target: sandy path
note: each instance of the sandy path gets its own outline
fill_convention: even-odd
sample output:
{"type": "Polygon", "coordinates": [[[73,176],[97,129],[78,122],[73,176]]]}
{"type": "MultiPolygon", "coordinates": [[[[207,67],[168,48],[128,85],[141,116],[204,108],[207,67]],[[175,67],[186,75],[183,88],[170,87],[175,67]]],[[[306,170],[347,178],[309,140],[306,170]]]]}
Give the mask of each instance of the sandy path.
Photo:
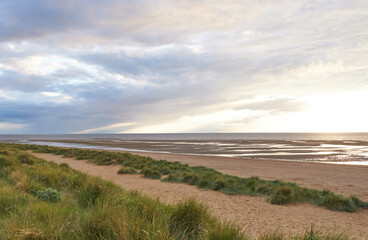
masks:
{"type": "Polygon", "coordinates": [[[71,158],[66,158],[49,154],[33,153],[36,156],[52,162],[61,163],[66,163],[72,168],[113,182],[118,185],[130,190],[137,190],[152,197],[156,197],[165,202],[170,203],[176,202],[189,197],[193,197],[209,206],[210,210],[219,217],[236,223],[252,236],[258,236],[262,233],[280,229],[288,233],[302,233],[313,224],[316,229],[323,229],[327,231],[341,232],[345,230],[349,234],[363,240],[368,239],[368,211],[366,210],[354,213],[338,212],[332,211],[319,207],[307,204],[283,206],[272,205],[266,202],[264,198],[244,196],[229,196],[218,192],[201,190],[195,187],[183,184],[166,183],[155,180],[146,179],[133,175],[119,175],[116,173],[119,167],[114,165],[106,166],[99,166],[87,163],[86,161],[78,161],[71,158]]]}

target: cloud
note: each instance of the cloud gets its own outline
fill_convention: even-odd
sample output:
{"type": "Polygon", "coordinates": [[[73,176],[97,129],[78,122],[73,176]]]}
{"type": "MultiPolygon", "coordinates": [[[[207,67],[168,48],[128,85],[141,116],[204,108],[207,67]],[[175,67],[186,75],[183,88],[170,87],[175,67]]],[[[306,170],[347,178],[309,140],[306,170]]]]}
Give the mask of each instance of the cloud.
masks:
{"type": "Polygon", "coordinates": [[[42,89],[47,82],[47,79],[37,76],[23,74],[16,71],[4,71],[0,72],[0,81],[1,89],[5,90],[16,90],[26,92],[33,92],[42,89]]]}
{"type": "Polygon", "coordinates": [[[98,0],[29,1],[25,0],[15,1],[6,0],[0,2],[0,122],[27,124],[22,128],[25,132],[44,133],[147,131],[151,129],[166,129],[176,125],[185,131],[251,131],[251,125],[263,118],[285,116],[305,111],[305,99],[313,94],[332,93],[351,91],[366,87],[366,78],[368,71],[368,27],[367,1],[348,1],[340,0],[331,2],[301,1],[252,1],[226,0],[213,2],[208,0],[198,1],[141,0],[137,1],[98,0]],[[215,116],[218,121],[211,121],[215,116]]]}
{"type": "Polygon", "coordinates": [[[246,109],[260,111],[267,111],[275,113],[290,112],[296,112],[304,110],[306,108],[306,104],[302,102],[302,101],[295,98],[285,97],[279,96],[281,97],[270,96],[272,97],[267,97],[266,99],[260,100],[254,99],[249,102],[242,104],[237,105],[235,109],[241,110],[242,109],[246,109]]]}
{"type": "Polygon", "coordinates": [[[21,133],[22,129],[23,129],[28,125],[24,124],[18,124],[14,123],[0,122],[0,133],[4,132],[5,133],[9,132],[9,130],[14,131],[20,131],[21,133]]]}

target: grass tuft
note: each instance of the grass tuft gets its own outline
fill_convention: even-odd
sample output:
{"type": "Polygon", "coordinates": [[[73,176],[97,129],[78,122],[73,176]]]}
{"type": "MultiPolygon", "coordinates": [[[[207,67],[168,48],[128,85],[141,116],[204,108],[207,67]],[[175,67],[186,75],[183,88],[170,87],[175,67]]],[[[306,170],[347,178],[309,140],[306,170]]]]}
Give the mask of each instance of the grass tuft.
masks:
{"type": "Polygon", "coordinates": [[[339,195],[335,195],[331,193],[324,197],[321,203],[322,206],[326,206],[328,208],[332,210],[341,211],[354,212],[358,209],[356,208],[360,205],[357,206],[352,199],[353,198],[344,198],[343,196],[339,195]]]}
{"type": "Polygon", "coordinates": [[[271,198],[270,200],[272,204],[281,204],[296,203],[299,199],[298,193],[292,187],[288,186],[279,186],[279,187],[275,189],[273,195],[272,193],[271,198]]]}
{"type": "Polygon", "coordinates": [[[103,189],[102,185],[97,182],[93,181],[91,181],[81,186],[78,190],[76,196],[77,194],[77,198],[79,206],[84,207],[93,206],[101,195],[103,193],[103,189]]]}
{"type": "Polygon", "coordinates": [[[137,174],[137,170],[133,167],[121,167],[118,171],[117,173],[120,174],[137,174]]]}
{"type": "Polygon", "coordinates": [[[247,240],[248,238],[244,236],[244,235],[240,229],[238,227],[228,223],[224,223],[213,228],[211,230],[208,234],[208,239],[211,240],[247,240]]]}
{"type": "Polygon", "coordinates": [[[170,232],[177,236],[184,236],[190,239],[197,239],[203,231],[205,227],[204,224],[206,218],[208,218],[207,208],[192,199],[182,202],[178,203],[173,213],[170,218],[170,232]]]}
{"type": "Polygon", "coordinates": [[[146,178],[155,179],[160,179],[161,177],[161,173],[156,168],[145,167],[141,170],[141,174],[146,178]]]}

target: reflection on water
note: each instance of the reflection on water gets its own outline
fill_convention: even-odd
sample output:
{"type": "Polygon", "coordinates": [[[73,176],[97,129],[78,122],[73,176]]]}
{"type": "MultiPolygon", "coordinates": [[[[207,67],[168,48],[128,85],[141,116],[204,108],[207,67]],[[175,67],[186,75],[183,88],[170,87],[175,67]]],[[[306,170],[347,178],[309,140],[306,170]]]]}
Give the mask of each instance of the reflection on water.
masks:
{"type": "Polygon", "coordinates": [[[93,135],[0,135],[0,141],[30,143],[64,147],[93,148],[111,150],[136,151],[171,153],[203,155],[246,158],[280,160],[297,161],[337,162],[342,163],[347,162],[352,164],[361,163],[366,165],[366,161],[368,161],[368,133],[334,134],[313,134],[261,133],[259,134],[119,134],[115,135],[111,134],[93,135]]]}
{"type": "Polygon", "coordinates": [[[350,142],[347,145],[342,142],[336,144],[317,141],[307,141],[295,143],[295,141],[277,141],[277,143],[271,140],[260,142],[258,140],[205,142],[207,141],[188,141],[184,142],[180,141],[130,141],[119,140],[119,142],[107,140],[101,141],[87,141],[84,143],[56,142],[44,141],[27,141],[27,143],[64,147],[91,148],[110,150],[135,151],[170,153],[189,154],[212,156],[219,156],[245,158],[264,159],[280,160],[299,161],[337,162],[350,162],[356,164],[355,162],[363,162],[368,161],[368,142],[350,142]]]}

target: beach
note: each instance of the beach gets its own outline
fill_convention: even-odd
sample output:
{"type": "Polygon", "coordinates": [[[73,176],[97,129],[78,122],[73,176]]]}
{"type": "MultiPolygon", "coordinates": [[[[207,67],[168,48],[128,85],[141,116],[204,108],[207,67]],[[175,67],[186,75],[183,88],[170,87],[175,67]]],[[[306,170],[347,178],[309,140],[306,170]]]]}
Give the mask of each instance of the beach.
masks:
{"type": "MultiPolygon", "coordinates": [[[[35,156],[58,163],[66,163],[73,168],[104,179],[109,180],[128,190],[135,190],[152,197],[158,198],[164,202],[173,203],[192,197],[208,205],[211,211],[222,219],[235,223],[255,237],[265,232],[280,230],[286,233],[303,233],[313,225],[315,229],[321,229],[332,232],[339,232],[343,231],[359,239],[366,239],[368,235],[368,210],[363,210],[353,213],[331,211],[325,208],[307,204],[294,204],[283,206],[270,204],[265,198],[235,195],[231,196],[209,190],[201,190],[193,186],[189,186],[184,184],[168,183],[147,179],[134,175],[117,175],[118,166],[97,166],[86,162],[49,154],[34,154],[35,156]]],[[[170,161],[177,161],[191,165],[200,165],[216,169],[222,173],[244,177],[257,176],[264,179],[274,179],[294,182],[302,186],[317,189],[327,189],[343,195],[356,195],[363,200],[368,201],[368,177],[367,173],[368,167],[364,166],[353,166],[319,163],[245,159],[222,157],[142,152],[141,152],[131,152],[143,156],[149,156],[155,159],[164,159],[170,161]]]]}
{"type": "MultiPolygon", "coordinates": [[[[270,158],[266,159],[238,157],[225,157],[200,154],[194,150],[188,143],[195,144],[201,148],[207,141],[188,141],[178,147],[187,146],[187,149],[181,151],[192,154],[185,154],[153,152],[152,143],[159,142],[161,146],[163,141],[133,141],[95,140],[59,140],[38,140],[34,143],[50,144],[53,143],[70,144],[70,146],[88,147],[91,148],[98,146],[103,147],[99,149],[122,151],[118,149],[125,149],[126,152],[143,156],[148,156],[158,160],[163,159],[169,161],[176,161],[193,166],[204,166],[215,169],[225,174],[243,177],[257,176],[263,179],[272,180],[280,180],[294,182],[304,187],[314,188],[320,190],[327,189],[343,195],[356,195],[364,200],[368,200],[368,166],[360,165],[351,165],[328,163],[321,161],[309,161],[306,155],[300,155],[300,158],[292,160],[277,160],[270,158]],[[136,149],[143,149],[146,151],[140,151],[136,149]]],[[[335,143],[338,141],[309,141],[305,143],[298,143],[296,144],[312,145],[322,144],[320,142],[335,143]]],[[[271,140],[257,140],[263,144],[269,144],[271,140]]],[[[281,140],[275,141],[273,140],[272,143],[276,143],[286,142],[281,140]]],[[[365,146],[367,142],[359,142],[359,144],[365,146]]],[[[166,141],[167,144],[172,141],[166,141]]],[[[344,143],[348,145],[352,143],[344,143]]],[[[219,143],[224,145],[224,142],[219,143]]]]}
{"type": "Polygon", "coordinates": [[[154,135],[147,139],[140,139],[141,135],[136,135],[131,140],[124,135],[120,137],[119,135],[114,138],[110,135],[103,135],[98,138],[65,139],[61,138],[49,139],[29,139],[24,143],[46,145],[61,147],[94,148],[109,150],[118,150],[144,152],[169,153],[191,155],[232,157],[250,159],[299,161],[316,162],[324,162],[353,163],[364,165],[368,165],[368,142],[365,135],[361,136],[365,140],[356,140],[348,138],[343,139],[312,139],[306,138],[302,140],[299,138],[290,138],[280,135],[280,139],[236,139],[226,138],[227,134],[214,137],[208,135],[204,139],[194,138],[189,140],[180,135],[176,136],[174,134],[170,140],[164,139],[160,139],[160,136],[154,135]]]}

